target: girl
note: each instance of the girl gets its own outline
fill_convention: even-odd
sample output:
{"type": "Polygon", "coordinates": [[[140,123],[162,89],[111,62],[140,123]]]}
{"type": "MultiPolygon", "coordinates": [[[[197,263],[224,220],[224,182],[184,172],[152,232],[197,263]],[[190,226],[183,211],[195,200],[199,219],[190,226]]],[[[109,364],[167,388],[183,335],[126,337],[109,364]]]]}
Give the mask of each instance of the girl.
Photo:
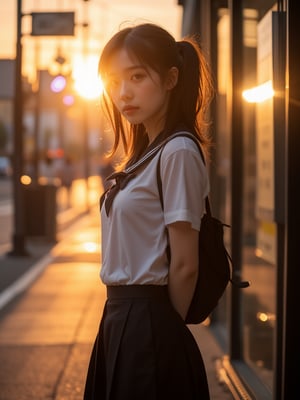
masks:
{"type": "MultiPolygon", "coordinates": [[[[104,194],[101,210],[102,242],[102,258],[101,279],[107,287],[107,298],[99,330],[92,353],[86,383],[84,400],[126,400],[209,399],[206,374],[201,355],[196,343],[184,321],[192,298],[197,278],[198,262],[198,240],[200,223],[204,210],[204,200],[209,190],[208,174],[196,144],[190,137],[175,137],[167,142],[160,154],[156,155],[128,179],[122,180],[123,173],[112,175],[118,182],[104,194]],[[164,203],[162,210],[157,183],[157,165],[159,161],[164,203]]],[[[165,30],[153,24],[144,24],[121,30],[107,43],[100,58],[99,71],[105,86],[104,101],[115,136],[113,153],[122,145],[127,155],[126,168],[133,165],[153,148],[176,132],[187,131],[198,138],[204,150],[208,148],[206,113],[212,95],[212,86],[208,67],[205,59],[198,46],[191,39],[178,42],[165,30]]]]}

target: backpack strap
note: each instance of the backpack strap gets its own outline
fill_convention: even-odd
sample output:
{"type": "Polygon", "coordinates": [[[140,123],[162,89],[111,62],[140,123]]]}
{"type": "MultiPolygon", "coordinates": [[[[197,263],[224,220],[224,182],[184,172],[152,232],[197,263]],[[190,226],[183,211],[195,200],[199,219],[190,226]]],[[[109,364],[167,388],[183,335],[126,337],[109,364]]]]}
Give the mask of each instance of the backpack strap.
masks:
{"type": "MultiPolygon", "coordinates": [[[[163,142],[160,151],[156,172],[158,188],[161,206],[163,210],[164,208],[164,203],[162,190],[161,169],[161,158],[164,147],[168,141],[172,140],[176,137],[187,137],[193,140],[196,144],[198,148],[204,164],[206,164],[205,161],[204,155],[202,150],[198,139],[192,134],[188,132],[182,131],[184,132],[179,132],[174,134],[169,137],[167,141],[163,142]]],[[[205,199],[205,208],[206,212],[210,217],[211,215],[211,208],[208,196],[205,199]]]]}

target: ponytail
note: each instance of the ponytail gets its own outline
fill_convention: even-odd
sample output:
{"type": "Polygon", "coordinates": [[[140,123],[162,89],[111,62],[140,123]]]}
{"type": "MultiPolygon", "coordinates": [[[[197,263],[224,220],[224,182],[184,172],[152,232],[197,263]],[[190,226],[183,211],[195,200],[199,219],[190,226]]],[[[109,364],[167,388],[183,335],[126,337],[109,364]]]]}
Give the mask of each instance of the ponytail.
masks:
{"type": "Polygon", "coordinates": [[[177,85],[173,91],[169,111],[169,121],[172,125],[177,122],[183,122],[188,130],[189,128],[199,139],[202,143],[208,145],[210,141],[208,134],[209,121],[208,114],[209,108],[213,95],[213,85],[209,66],[203,53],[198,43],[193,38],[185,38],[184,40],[177,42],[179,61],[178,65],[179,73],[179,77],[177,85]]]}

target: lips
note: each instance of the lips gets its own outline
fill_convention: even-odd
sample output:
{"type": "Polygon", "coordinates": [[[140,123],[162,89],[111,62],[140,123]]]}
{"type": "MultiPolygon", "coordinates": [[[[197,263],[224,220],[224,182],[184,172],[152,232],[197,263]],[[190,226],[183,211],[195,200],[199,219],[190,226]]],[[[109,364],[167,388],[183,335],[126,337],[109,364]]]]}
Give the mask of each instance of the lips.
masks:
{"type": "Polygon", "coordinates": [[[137,108],[139,107],[128,105],[122,108],[122,112],[125,114],[129,114],[134,112],[139,109],[137,108]]]}

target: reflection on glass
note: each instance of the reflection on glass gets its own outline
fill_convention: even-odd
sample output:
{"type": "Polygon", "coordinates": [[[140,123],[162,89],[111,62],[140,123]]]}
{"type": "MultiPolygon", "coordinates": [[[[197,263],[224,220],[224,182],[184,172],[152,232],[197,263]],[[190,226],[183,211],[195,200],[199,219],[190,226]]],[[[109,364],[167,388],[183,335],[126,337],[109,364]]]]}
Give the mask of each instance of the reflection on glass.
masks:
{"type": "Polygon", "coordinates": [[[258,86],[252,87],[254,88],[248,89],[243,91],[242,95],[245,100],[250,103],[259,103],[271,98],[274,96],[274,92],[272,84],[272,81],[268,81],[258,86]]]}
{"type": "Polygon", "coordinates": [[[244,343],[244,354],[245,360],[258,374],[264,381],[267,386],[272,390],[273,368],[274,327],[276,318],[275,307],[276,271],[275,266],[255,256],[255,248],[251,246],[245,249],[244,256],[245,261],[244,266],[244,274],[250,279],[252,284],[247,291],[243,292],[244,316],[244,327],[243,331],[244,343]]]}

